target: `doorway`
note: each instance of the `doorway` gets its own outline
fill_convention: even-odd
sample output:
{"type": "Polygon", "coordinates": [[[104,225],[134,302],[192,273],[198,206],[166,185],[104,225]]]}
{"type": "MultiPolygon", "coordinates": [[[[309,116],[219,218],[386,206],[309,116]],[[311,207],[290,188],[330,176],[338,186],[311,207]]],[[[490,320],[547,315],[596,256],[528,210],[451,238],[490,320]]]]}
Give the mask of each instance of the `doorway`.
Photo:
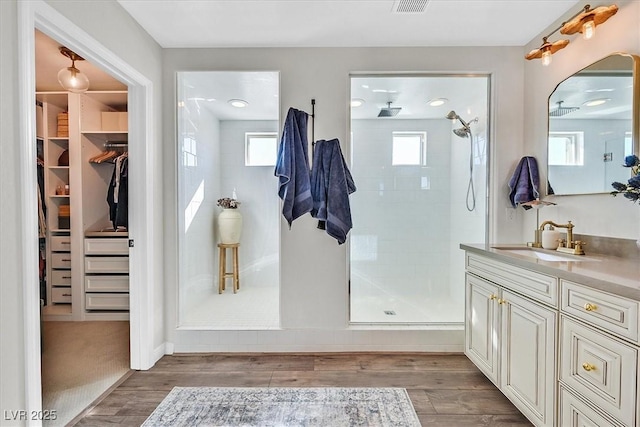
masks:
{"type": "Polygon", "coordinates": [[[19,23],[18,43],[20,54],[19,73],[20,152],[23,191],[20,203],[21,211],[33,214],[21,223],[21,233],[24,244],[21,259],[34,261],[23,263],[22,275],[25,284],[24,297],[25,320],[24,324],[25,346],[26,409],[29,413],[42,410],[41,387],[40,324],[40,294],[37,262],[38,256],[37,199],[29,196],[37,192],[35,152],[35,75],[35,30],[39,30],[68,47],[127,85],[130,117],[129,135],[140,143],[130,150],[130,166],[135,170],[130,179],[139,178],[130,186],[131,208],[137,213],[130,221],[130,228],[137,231],[128,237],[139,245],[130,251],[130,264],[135,267],[130,272],[131,291],[130,296],[130,369],[149,369],[164,352],[164,348],[160,347],[154,352],[153,338],[155,333],[153,312],[155,308],[154,289],[149,285],[159,283],[153,268],[157,263],[153,248],[158,246],[155,230],[159,220],[153,213],[157,192],[151,182],[152,171],[158,166],[152,160],[145,156],[152,144],[153,115],[151,102],[153,90],[152,82],[43,1],[18,2],[19,23]]]}

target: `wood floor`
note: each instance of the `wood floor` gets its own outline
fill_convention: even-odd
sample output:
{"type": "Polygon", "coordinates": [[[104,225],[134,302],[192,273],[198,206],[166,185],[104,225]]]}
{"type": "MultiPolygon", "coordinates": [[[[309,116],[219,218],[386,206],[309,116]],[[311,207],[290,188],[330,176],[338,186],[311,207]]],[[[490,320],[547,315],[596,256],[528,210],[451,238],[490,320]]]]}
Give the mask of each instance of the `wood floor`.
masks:
{"type": "Polygon", "coordinates": [[[520,413],[463,354],[391,353],[253,354],[181,354],[163,357],[151,370],[135,372],[77,422],[76,426],[139,426],[164,398],[174,386],[267,387],[402,387],[407,389],[422,426],[450,427],[475,426],[527,426],[532,425],[520,413]]]}

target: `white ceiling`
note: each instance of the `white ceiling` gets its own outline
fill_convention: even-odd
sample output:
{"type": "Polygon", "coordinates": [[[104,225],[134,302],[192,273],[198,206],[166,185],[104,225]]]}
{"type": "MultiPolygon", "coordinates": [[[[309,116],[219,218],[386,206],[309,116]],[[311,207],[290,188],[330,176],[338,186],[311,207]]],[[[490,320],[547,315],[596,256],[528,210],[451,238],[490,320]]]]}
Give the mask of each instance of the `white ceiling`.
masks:
{"type": "Polygon", "coordinates": [[[304,47],[461,46],[524,46],[576,4],[578,0],[429,0],[423,13],[394,13],[394,0],[117,0],[129,13],[163,48],[212,47],[304,47]]]}

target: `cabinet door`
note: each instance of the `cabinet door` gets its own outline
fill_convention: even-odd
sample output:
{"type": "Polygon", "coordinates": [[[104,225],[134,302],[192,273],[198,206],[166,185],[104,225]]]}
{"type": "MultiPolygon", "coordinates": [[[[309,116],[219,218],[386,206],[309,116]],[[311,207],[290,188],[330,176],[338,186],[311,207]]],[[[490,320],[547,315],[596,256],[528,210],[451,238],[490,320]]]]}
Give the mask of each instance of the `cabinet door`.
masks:
{"type": "Polygon", "coordinates": [[[554,404],[556,391],[555,368],[556,344],[555,345],[556,313],[538,304],[503,289],[502,297],[499,301],[501,308],[501,380],[500,389],[533,424],[539,426],[554,426],[554,404]]]}
{"type": "Polygon", "coordinates": [[[497,301],[499,289],[496,285],[467,273],[466,278],[465,354],[494,384],[498,385],[498,317],[499,311],[497,301]]]}

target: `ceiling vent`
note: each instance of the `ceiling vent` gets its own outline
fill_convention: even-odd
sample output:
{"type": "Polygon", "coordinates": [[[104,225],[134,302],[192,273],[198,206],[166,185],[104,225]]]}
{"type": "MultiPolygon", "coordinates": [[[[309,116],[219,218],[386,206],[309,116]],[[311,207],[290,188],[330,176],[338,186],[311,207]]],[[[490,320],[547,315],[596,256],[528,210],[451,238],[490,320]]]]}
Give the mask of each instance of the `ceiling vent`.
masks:
{"type": "Polygon", "coordinates": [[[575,111],[579,109],[579,107],[563,107],[562,104],[565,101],[559,101],[556,103],[557,107],[550,110],[549,112],[549,116],[552,117],[561,117],[565,115],[575,111]]]}
{"type": "Polygon", "coordinates": [[[429,0],[395,0],[392,11],[399,14],[417,14],[424,13],[429,2],[429,0]]]}

